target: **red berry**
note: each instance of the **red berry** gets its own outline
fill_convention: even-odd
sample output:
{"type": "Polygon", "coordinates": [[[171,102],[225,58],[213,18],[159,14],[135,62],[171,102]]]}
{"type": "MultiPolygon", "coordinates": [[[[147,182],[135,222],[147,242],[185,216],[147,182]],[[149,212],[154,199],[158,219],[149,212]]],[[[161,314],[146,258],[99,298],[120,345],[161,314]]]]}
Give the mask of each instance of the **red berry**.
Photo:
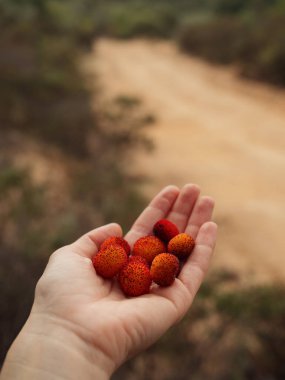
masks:
{"type": "Polygon", "coordinates": [[[127,255],[130,255],[131,249],[128,243],[124,238],[120,237],[117,237],[113,236],[115,237],[111,237],[107,238],[102,244],[101,243],[100,250],[111,244],[117,244],[121,246],[125,249],[127,255]]]}
{"type": "Polygon", "coordinates": [[[138,260],[133,260],[131,259],[123,268],[120,272],[118,278],[119,285],[126,296],[138,296],[149,293],[151,282],[150,270],[146,264],[138,260]]]}
{"type": "Polygon", "coordinates": [[[140,256],[146,259],[146,261],[150,264],[156,255],[166,251],[166,247],[165,245],[161,240],[154,236],[146,236],[137,240],[133,248],[133,255],[136,256],[140,256]]]}
{"type": "Polygon", "coordinates": [[[113,278],[123,267],[128,261],[128,257],[124,249],[120,245],[114,244],[110,244],[104,248],[99,251],[92,259],[93,265],[98,275],[104,278],[113,278]]]}
{"type": "Polygon", "coordinates": [[[149,265],[145,258],[144,258],[141,256],[130,256],[129,258],[129,262],[131,262],[136,261],[134,262],[139,262],[146,265],[148,268],[149,266],[149,265]]]}
{"type": "Polygon", "coordinates": [[[168,220],[164,219],[162,219],[155,223],[153,230],[154,235],[166,243],[167,243],[174,237],[179,234],[179,231],[176,225],[168,220]]]}

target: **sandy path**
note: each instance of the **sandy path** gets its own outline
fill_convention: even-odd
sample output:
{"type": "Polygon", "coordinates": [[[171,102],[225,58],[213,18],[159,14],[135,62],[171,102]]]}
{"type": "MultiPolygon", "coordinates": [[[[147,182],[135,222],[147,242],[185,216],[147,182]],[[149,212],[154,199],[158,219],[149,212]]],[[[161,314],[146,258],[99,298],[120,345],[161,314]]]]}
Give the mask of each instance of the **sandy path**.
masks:
{"type": "Polygon", "coordinates": [[[171,43],[159,42],[133,41],[125,42],[100,40],[89,62],[99,74],[103,86],[110,95],[127,94],[141,97],[147,109],[156,114],[157,122],[150,133],[156,144],[155,153],[140,156],[137,164],[141,171],[150,175],[154,181],[145,189],[150,195],[166,184],[173,183],[181,185],[187,182],[199,183],[204,193],[212,195],[217,201],[215,219],[221,225],[214,266],[239,270],[244,281],[257,280],[285,279],[285,93],[266,86],[238,79],[231,70],[213,66],[182,54],[171,43]]]}

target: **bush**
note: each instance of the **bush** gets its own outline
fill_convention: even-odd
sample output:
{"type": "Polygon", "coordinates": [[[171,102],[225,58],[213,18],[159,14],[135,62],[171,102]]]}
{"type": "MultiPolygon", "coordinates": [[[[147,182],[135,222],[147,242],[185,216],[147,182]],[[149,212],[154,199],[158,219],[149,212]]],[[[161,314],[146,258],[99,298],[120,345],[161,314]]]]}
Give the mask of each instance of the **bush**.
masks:
{"type": "Polygon", "coordinates": [[[149,5],[141,2],[137,3],[129,2],[125,4],[112,4],[107,8],[105,9],[106,15],[106,23],[104,32],[113,37],[126,38],[138,36],[151,37],[170,37],[177,21],[172,9],[166,5],[149,5]]]}
{"type": "Polygon", "coordinates": [[[278,85],[285,85],[285,75],[284,71],[285,59],[285,12],[284,15],[271,16],[262,21],[256,20],[255,24],[250,28],[247,39],[244,40],[242,48],[240,52],[241,68],[242,73],[246,76],[265,81],[268,81],[278,85]]]}
{"type": "Polygon", "coordinates": [[[0,360],[4,359],[7,349],[26,319],[32,303],[35,284],[43,269],[49,254],[57,248],[68,243],[95,226],[115,220],[128,229],[145,201],[138,190],[142,179],[130,174],[127,163],[133,151],[150,146],[150,142],[144,137],[144,127],[152,121],[152,117],[145,115],[137,99],[121,97],[104,109],[93,109],[94,94],[90,95],[79,67],[79,59],[93,41],[95,27],[92,18],[93,1],[63,0],[18,1],[14,0],[0,2],[0,23],[1,27],[0,46],[0,121],[1,125],[0,136],[0,283],[1,289],[0,306],[1,310],[0,327],[1,350],[0,360]],[[48,174],[39,181],[34,174],[37,158],[44,159],[42,165],[49,164],[40,171],[48,174]],[[32,153],[31,168],[21,162],[21,158],[32,153]],[[57,177],[49,173],[59,172],[57,177]]]}
{"type": "Polygon", "coordinates": [[[200,22],[188,22],[181,27],[178,33],[178,43],[183,50],[203,57],[211,61],[225,64],[235,61],[239,58],[242,41],[244,34],[244,25],[236,18],[221,18],[212,18],[209,20],[200,22]]]}
{"type": "MultiPolygon", "coordinates": [[[[19,169],[13,155],[14,150],[18,145],[27,143],[27,138],[16,139],[15,146],[10,142],[0,154],[0,225],[1,229],[0,250],[0,280],[1,290],[0,305],[1,309],[0,332],[1,343],[0,360],[4,359],[6,351],[27,317],[32,303],[35,284],[43,270],[49,254],[54,250],[74,240],[82,234],[96,226],[114,221],[120,223],[126,231],[146,203],[139,190],[142,178],[130,174],[127,165],[133,150],[145,148],[150,149],[152,145],[144,135],[144,128],[153,120],[149,115],[145,115],[138,100],[124,96],[107,105],[105,110],[97,110],[97,127],[89,134],[88,156],[70,160],[70,155],[57,154],[60,161],[59,168],[65,181],[58,183],[48,177],[42,185],[35,183],[29,168],[19,169]]],[[[47,149],[43,147],[43,154],[48,157],[47,149]]]]}
{"type": "Polygon", "coordinates": [[[251,78],[271,82],[278,85],[285,85],[285,78],[283,69],[285,61],[285,31],[284,27],[285,23],[285,17],[281,15],[276,16],[271,16],[261,21],[252,17],[242,18],[230,16],[222,17],[215,17],[197,22],[190,22],[182,25],[178,33],[178,42],[181,48],[185,51],[202,57],[210,61],[223,64],[233,63],[237,63],[240,69],[241,74],[251,78]]]}
{"type": "MultiPolygon", "coordinates": [[[[37,2],[30,0],[21,5],[15,1],[3,1],[0,5],[0,23],[2,32],[0,38],[0,79],[1,83],[0,96],[0,119],[2,130],[18,129],[26,134],[30,134],[59,147],[74,155],[86,155],[86,140],[89,130],[94,127],[94,119],[89,104],[89,96],[77,66],[78,59],[83,50],[81,39],[87,35],[86,29],[80,27],[80,22],[86,19],[86,11],[77,1],[65,2],[44,0],[37,2]]],[[[90,31],[90,41],[92,36],[92,31],[90,31]]]]}

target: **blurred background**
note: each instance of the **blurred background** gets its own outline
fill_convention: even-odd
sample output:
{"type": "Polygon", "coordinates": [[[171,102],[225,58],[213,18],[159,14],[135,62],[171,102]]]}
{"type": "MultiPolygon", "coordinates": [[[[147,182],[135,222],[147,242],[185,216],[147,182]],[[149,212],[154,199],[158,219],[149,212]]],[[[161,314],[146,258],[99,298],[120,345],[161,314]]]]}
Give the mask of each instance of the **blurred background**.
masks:
{"type": "Polygon", "coordinates": [[[215,219],[220,226],[219,239],[212,268],[189,314],[149,350],[128,362],[114,375],[112,379],[185,380],[277,380],[285,378],[285,254],[284,250],[285,200],[285,0],[127,0],[0,0],[0,260],[0,320],[1,364],[9,346],[27,318],[33,299],[34,288],[51,252],[95,226],[112,221],[120,222],[126,231],[147,202],[162,186],[172,183],[180,186],[189,182],[199,183],[204,194],[212,195],[216,200],[215,219]]]}

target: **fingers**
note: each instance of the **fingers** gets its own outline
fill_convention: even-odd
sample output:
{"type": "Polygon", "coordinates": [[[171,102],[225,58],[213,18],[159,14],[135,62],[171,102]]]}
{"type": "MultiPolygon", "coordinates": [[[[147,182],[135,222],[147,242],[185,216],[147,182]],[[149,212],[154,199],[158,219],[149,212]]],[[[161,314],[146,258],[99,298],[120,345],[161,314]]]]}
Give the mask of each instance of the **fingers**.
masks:
{"type": "MultiPolygon", "coordinates": [[[[216,224],[210,221],[212,216],[214,205],[213,199],[207,196],[198,197],[198,194],[191,211],[191,206],[188,205],[190,216],[186,225],[185,232],[196,239],[196,244],[194,249],[184,266],[178,278],[182,281],[176,281],[171,287],[163,289],[164,288],[155,289],[155,294],[165,297],[171,300],[178,310],[178,320],[187,310],[191,304],[208,268],[216,238],[216,232],[217,228],[216,224]]],[[[176,203],[182,205],[183,202],[177,199],[176,203]]],[[[181,216],[180,222],[186,221],[181,216]]]]}
{"type": "Polygon", "coordinates": [[[95,229],[85,234],[69,246],[73,252],[77,253],[82,256],[90,258],[92,256],[97,252],[102,242],[107,238],[111,236],[122,236],[122,229],[117,223],[111,223],[95,229]]]}
{"type": "Polygon", "coordinates": [[[209,267],[210,262],[213,252],[216,240],[217,232],[217,225],[213,222],[206,222],[200,227],[196,240],[196,244],[194,249],[192,253],[185,264],[178,278],[180,279],[189,292],[192,298],[194,298],[209,267]]]}
{"type": "Polygon", "coordinates": [[[132,246],[137,239],[150,233],[155,222],[160,219],[164,218],[168,213],[176,199],[179,193],[179,189],[175,186],[166,186],[161,192],[157,194],[147,207],[141,214],[135,222],[131,229],[125,237],[128,242],[132,246]]]}
{"type": "Polygon", "coordinates": [[[206,222],[211,220],[214,207],[214,201],[211,197],[205,196],[201,196],[195,204],[191,216],[190,216],[186,227],[185,232],[190,235],[195,239],[201,226],[206,222]]]}
{"type": "Polygon", "coordinates": [[[180,232],[184,231],[195,238],[201,225],[205,222],[211,219],[214,205],[214,201],[209,197],[203,197],[199,198],[200,190],[198,186],[193,184],[186,184],[179,193],[179,188],[172,186],[168,186],[161,191],[151,202],[147,208],[142,213],[135,222],[130,231],[126,236],[126,238],[132,247],[132,245],[137,239],[150,233],[153,225],[158,220],[162,218],[167,218],[177,225],[180,232]]]}
{"type": "Polygon", "coordinates": [[[200,189],[197,185],[191,184],[187,184],[182,188],[180,193],[175,202],[167,218],[175,224],[178,228],[180,232],[184,232],[186,226],[190,215],[196,202],[198,198],[200,193],[200,189]]]}

